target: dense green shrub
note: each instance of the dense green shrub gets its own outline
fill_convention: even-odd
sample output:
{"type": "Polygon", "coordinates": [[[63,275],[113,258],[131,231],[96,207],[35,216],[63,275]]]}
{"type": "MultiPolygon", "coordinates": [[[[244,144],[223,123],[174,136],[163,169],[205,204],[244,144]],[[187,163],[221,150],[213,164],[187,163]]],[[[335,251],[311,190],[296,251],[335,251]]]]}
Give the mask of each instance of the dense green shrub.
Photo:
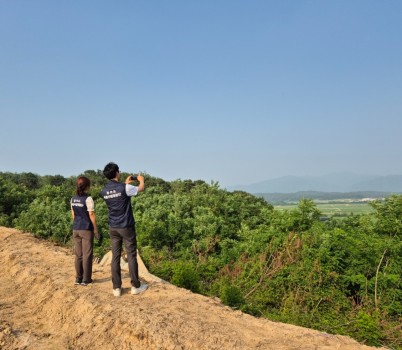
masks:
{"type": "Polygon", "coordinates": [[[195,266],[193,264],[184,262],[178,262],[173,268],[173,274],[171,280],[171,282],[177,286],[185,288],[190,290],[194,292],[199,292],[200,288],[199,275],[195,270],[195,266]]]}
{"type": "Polygon", "coordinates": [[[231,285],[227,285],[222,288],[220,296],[222,303],[223,303],[234,308],[240,308],[244,303],[244,299],[243,295],[241,291],[238,287],[231,285]]]}

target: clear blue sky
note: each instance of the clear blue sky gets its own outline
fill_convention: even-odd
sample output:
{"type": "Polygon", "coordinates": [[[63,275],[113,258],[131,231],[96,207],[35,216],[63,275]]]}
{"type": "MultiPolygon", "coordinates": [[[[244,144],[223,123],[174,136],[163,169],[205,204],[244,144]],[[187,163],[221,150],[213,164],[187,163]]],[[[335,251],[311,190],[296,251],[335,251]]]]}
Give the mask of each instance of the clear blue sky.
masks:
{"type": "Polygon", "coordinates": [[[217,181],[223,186],[252,183],[286,175],[320,175],[336,172],[349,172],[374,175],[402,174],[402,1],[338,0],[331,1],[207,0],[197,1],[179,0],[106,1],[0,0],[0,171],[72,176],[89,169],[102,169],[107,162],[114,161],[126,172],[143,171],[166,180],[185,179],[217,181]]]}

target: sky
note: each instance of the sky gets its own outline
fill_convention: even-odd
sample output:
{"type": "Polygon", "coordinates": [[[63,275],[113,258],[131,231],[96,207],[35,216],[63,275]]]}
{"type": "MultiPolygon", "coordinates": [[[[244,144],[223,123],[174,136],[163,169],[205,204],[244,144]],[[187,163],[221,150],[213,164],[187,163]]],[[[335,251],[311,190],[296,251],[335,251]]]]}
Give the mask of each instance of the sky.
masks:
{"type": "Polygon", "coordinates": [[[342,0],[276,0],[134,0],[108,1],[0,0],[0,172],[31,172],[41,175],[77,176],[86,170],[102,169],[110,161],[116,162],[122,171],[133,173],[143,172],[166,180],[187,179],[219,182],[221,186],[249,184],[288,175],[304,176],[346,172],[368,175],[385,175],[402,174],[402,1],[342,0]]]}

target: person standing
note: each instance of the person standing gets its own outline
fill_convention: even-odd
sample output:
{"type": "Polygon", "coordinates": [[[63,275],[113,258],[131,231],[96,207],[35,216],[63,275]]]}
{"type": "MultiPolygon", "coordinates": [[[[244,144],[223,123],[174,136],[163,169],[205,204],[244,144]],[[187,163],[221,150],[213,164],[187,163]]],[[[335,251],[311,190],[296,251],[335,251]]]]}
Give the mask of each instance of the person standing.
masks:
{"type": "Polygon", "coordinates": [[[92,273],[93,251],[94,235],[98,238],[99,236],[96,221],[93,198],[86,193],[90,188],[90,180],[84,176],[78,176],[76,183],[76,193],[71,200],[71,210],[73,222],[73,233],[75,257],[76,280],[74,284],[86,286],[92,282],[92,273]]]}
{"type": "Polygon", "coordinates": [[[120,262],[122,250],[122,243],[124,242],[128,263],[131,282],[131,294],[135,295],[145,291],[149,286],[145,283],[141,283],[139,278],[137,258],[137,247],[135,223],[131,201],[131,197],[145,190],[144,177],[141,175],[136,175],[140,186],[134,186],[130,183],[135,180],[132,176],[128,176],[123,184],[120,181],[120,172],[117,164],[110,162],[104,168],[103,173],[109,181],[102,190],[101,194],[107,205],[109,213],[109,230],[112,246],[112,257],[111,268],[113,288],[113,295],[117,297],[121,296],[121,289],[122,283],[120,262]]]}

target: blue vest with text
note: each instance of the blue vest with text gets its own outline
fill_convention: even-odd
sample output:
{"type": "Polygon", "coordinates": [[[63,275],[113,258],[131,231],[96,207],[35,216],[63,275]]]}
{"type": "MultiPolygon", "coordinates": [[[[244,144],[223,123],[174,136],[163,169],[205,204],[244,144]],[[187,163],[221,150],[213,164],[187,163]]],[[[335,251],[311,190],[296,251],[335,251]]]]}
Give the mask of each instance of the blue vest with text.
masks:
{"type": "Polygon", "coordinates": [[[86,199],[90,196],[86,195],[81,196],[75,195],[71,201],[71,205],[74,212],[73,230],[89,230],[93,231],[93,225],[90,219],[86,203],[86,199]]]}
{"type": "Polygon", "coordinates": [[[125,184],[111,180],[105,185],[105,186],[101,192],[101,194],[107,205],[109,212],[109,227],[114,228],[124,228],[131,227],[135,224],[131,202],[130,196],[127,196],[125,188],[126,188],[125,184]]]}

